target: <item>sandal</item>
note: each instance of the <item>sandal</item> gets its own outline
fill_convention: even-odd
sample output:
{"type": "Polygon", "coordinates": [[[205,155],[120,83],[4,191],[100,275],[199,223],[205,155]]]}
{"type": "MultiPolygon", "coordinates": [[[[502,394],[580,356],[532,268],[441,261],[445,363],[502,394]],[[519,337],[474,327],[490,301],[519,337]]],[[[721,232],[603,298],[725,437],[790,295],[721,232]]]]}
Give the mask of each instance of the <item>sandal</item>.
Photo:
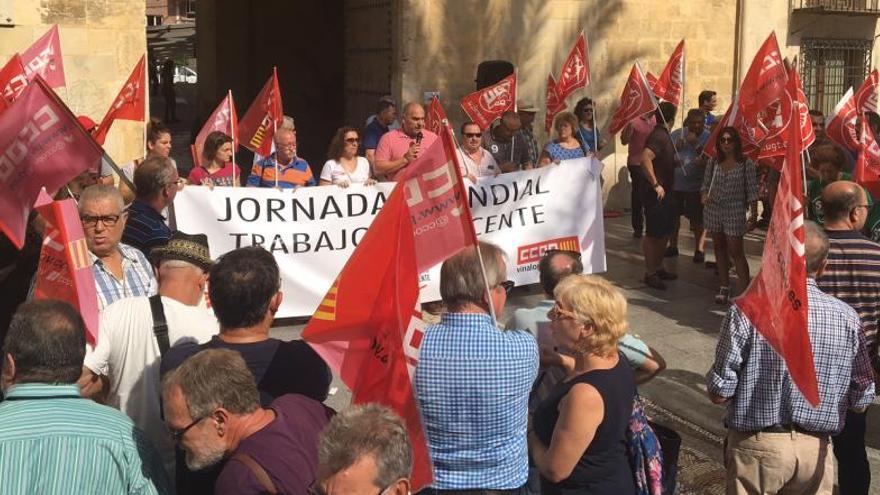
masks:
{"type": "Polygon", "coordinates": [[[729,300],[729,296],[730,288],[727,286],[721,286],[718,293],[715,295],[714,300],[716,304],[726,304],[729,300]]]}

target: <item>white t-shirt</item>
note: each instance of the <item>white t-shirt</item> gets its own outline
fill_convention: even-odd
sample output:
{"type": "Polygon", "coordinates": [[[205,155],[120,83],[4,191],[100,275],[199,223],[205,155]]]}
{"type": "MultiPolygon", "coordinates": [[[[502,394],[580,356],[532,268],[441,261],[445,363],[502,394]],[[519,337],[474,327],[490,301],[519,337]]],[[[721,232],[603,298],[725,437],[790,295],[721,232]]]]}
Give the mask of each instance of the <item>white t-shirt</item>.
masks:
{"type": "Polygon", "coordinates": [[[357,183],[363,183],[370,178],[370,166],[368,160],[364,157],[358,156],[356,162],[357,164],[354,172],[350,174],[343,168],[342,164],[334,160],[328,160],[324,165],[319,179],[329,181],[333,184],[338,184],[346,182],[350,184],[357,183]]]}
{"type": "MultiPolygon", "coordinates": [[[[123,298],[106,307],[101,313],[98,342],[94,350],[87,349],[84,365],[94,372],[108,377],[110,384],[108,404],[128,415],[153,443],[165,462],[166,466],[174,467],[174,453],[173,442],[160,416],[160,352],[158,343],[153,331],[153,320],[148,297],[123,298]]],[[[188,306],[168,297],[161,297],[168,328],[169,342],[171,346],[187,342],[205,343],[220,331],[214,314],[204,306],[188,306]]]]}
{"type": "Polygon", "coordinates": [[[477,177],[492,177],[496,176],[500,173],[500,169],[494,157],[486,150],[480,147],[481,156],[481,160],[478,165],[463,149],[459,149],[459,154],[463,177],[467,178],[468,174],[477,177]]]}

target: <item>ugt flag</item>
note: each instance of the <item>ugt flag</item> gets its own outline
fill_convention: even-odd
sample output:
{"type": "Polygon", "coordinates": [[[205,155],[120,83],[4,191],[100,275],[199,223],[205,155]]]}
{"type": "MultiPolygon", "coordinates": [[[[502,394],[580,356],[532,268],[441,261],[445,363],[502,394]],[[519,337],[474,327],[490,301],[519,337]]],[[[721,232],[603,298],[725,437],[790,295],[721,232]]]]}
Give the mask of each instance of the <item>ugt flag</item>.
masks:
{"type": "Polygon", "coordinates": [[[516,97],[516,73],[513,73],[495,84],[465,96],[461,101],[461,106],[465,114],[483,130],[487,130],[493,121],[498,118],[507,111],[515,109],[516,97]]]}
{"type": "Polygon", "coordinates": [[[231,91],[228,91],[226,96],[219,104],[207,120],[196,137],[193,152],[193,158],[196,166],[201,165],[204,144],[208,136],[211,132],[218,131],[222,132],[233,138],[233,153],[237,150],[238,140],[236,134],[236,129],[238,122],[236,111],[231,91]]]}
{"type": "Polygon", "coordinates": [[[859,118],[859,112],[851,86],[839,102],[838,102],[833,111],[826,121],[825,131],[828,138],[843,147],[852,151],[857,151],[861,148],[857,130],[857,125],[859,118]]]}
{"type": "Polygon", "coordinates": [[[43,189],[34,207],[46,220],[47,224],[35,280],[34,299],[59,299],[69,303],[82,315],[86,328],[86,338],[90,344],[95,345],[97,341],[99,317],[96,288],[91,268],[91,261],[76,203],[72,198],[54,202],[43,189]]]}
{"type": "Polygon", "coordinates": [[[36,76],[40,76],[52,88],[62,87],[66,85],[63,64],[58,26],[54,26],[20,55],[28,81],[33,81],[36,76]]]}
{"type": "Polygon", "coordinates": [[[556,84],[556,90],[559,96],[560,101],[564,101],[568,96],[578,89],[585,87],[590,84],[589,54],[585,36],[583,30],[577,38],[576,41],[564,63],[560,71],[560,75],[556,84]]]}
{"type": "Polygon", "coordinates": [[[557,90],[557,83],[552,73],[549,73],[547,81],[547,85],[545,99],[546,110],[545,119],[545,132],[549,133],[552,126],[555,115],[564,110],[567,106],[564,99],[561,99],[557,90]]]}
{"type": "Polygon", "coordinates": [[[638,62],[636,62],[632,68],[620,98],[620,103],[612,116],[608,132],[613,135],[618,132],[634,119],[656,109],[657,103],[638,62]]]}
{"type": "Polygon", "coordinates": [[[877,69],[873,69],[869,75],[859,88],[854,95],[856,107],[863,113],[868,111],[877,112],[877,97],[878,85],[880,85],[880,74],[877,69]]]}
{"type": "MultiPolygon", "coordinates": [[[[819,394],[810,339],[807,330],[808,302],[807,298],[804,221],[803,182],[800,154],[796,146],[788,146],[786,152],[778,191],[773,208],[773,212],[764,247],[761,269],[744,294],[733,301],[755,328],[784,360],[794,383],[808,402],[814,406],[819,404],[819,394]]],[[[801,142],[800,127],[792,124],[788,129],[789,142],[801,142]]]]}
{"type": "Polygon", "coordinates": [[[272,142],[276,128],[283,123],[283,109],[279,83],[277,75],[277,68],[273,68],[273,73],[239,123],[238,134],[239,142],[253,152],[262,156],[269,156],[271,152],[272,142]]]}
{"type": "Polygon", "coordinates": [[[672,54],[668,62],[652,87],[656,96],[661,99],[669,102],[673,104],[677,107],[681,104],[684,79],[684,62],[685,40],[681,40],[672,54]]]}
{"type": "Polygon", "coordinates": [[[23,244],[28,216],[43,187],[54,192],[82,172],[92,167],[96,168],[102,155],[102,150],[78,123],[73,115],[42,79],[38,76],[0,117],[0,228],[20,250],[23,244]]]}
{"type": "Polygon", "coordinates": [[[875,197],[880,196],[880,146],[877,142],[876,137],[867,122],[867,119],[862,119],[861,123],[861,132],[859,153],[853,173],[853,180],[861,185],[871,193],[875,197]]]}
{"type": "Polygon", "coordinates": [[[116,120],[128,120],[144,122],[145,118],[146,95],[145,84],[145,56],[142,56],[105,115],[94,134],[95,141],[103,145],[112,123],[116,120]]]}
{"type": "Polygon", "coordinates": [[[447,117],[438,97],[435,94],[427,107],[425,127],[432,132],[439,135],[442,131],[443,127],[448,121],[447,117]]]}

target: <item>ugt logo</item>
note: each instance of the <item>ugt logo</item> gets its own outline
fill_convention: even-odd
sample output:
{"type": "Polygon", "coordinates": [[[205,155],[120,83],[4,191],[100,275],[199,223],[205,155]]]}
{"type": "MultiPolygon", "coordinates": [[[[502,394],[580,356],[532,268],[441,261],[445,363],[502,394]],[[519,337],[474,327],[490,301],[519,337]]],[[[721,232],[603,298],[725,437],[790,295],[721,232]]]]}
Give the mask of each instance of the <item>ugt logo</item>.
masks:
{"type": "Polygon", "coordinates": [[[480,101],[483,110],[490,112],[500,111],[511,105],[511,81],[508,79],[497,85],[486,90],[481,96],[480,101]]]}

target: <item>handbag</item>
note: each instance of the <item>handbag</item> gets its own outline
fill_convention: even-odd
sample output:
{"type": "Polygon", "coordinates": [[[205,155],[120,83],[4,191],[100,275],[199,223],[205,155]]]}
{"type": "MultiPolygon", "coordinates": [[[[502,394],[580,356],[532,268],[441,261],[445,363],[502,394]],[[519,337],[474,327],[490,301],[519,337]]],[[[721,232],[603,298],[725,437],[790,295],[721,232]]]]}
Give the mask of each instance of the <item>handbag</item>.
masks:
{"type": "Polygon", "coordinates": [[[627,451],[634,477],[637,495],[663,495],[663,460],[662,449],[657,436],[648,422],[640,396],[636,394],[633,400],[633,408],[626,435],[627,451]]]}

